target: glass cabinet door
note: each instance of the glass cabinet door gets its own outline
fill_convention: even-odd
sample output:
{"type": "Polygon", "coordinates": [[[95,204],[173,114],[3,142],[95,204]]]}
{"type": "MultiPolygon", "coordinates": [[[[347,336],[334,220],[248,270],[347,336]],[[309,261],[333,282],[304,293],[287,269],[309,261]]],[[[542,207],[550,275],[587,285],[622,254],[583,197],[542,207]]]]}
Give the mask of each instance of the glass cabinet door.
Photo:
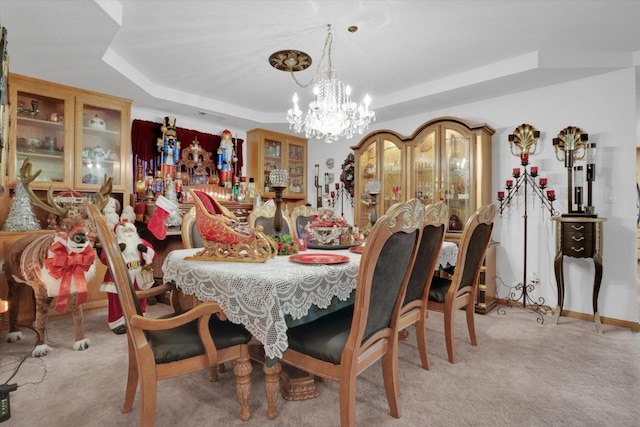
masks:
{"type": "Polygon", "coordinates": [[[408,183],[413,186],[413,192],[412,196],[422,201],[425,205],[433,203],[441,199],[437,193],[438,189],[437,174],[436,172],[437,156],[436,132],[434,131],[418,139],[416,145],[412,148],[413,174],[413,179],[408,183]]]}
{"type": "Polygon", "coordinates": [[[123,186],[122,155],[121,143],[124,137],[121,132],[123,119],[121,108],[111,108],[86,100],[79,100],[77,107],[79,111],[77,124],[78,134],[76,153],[77,164],[82,166],[78,169],[76,180],[76,187],[85,189],[90,186],[101,185],[107,176],[113,178],[113,186],[123,186]]]}
{"type": "Polygon", "coordinates": [[[75,178],[76,188],[95,192],[104,181],[105,176],[112,178],[113,191],[129,191],[134,179],[130,148],[131,144],[130,131],[130,101],[122,98],[102,96],[84,93],[76,95],[76,118],[75,178]]]}
{"type": "Polygon", "coordinates": [[[278,140],[265,138],[263,150],[264,156],[264,178],[263,176],[264,189],[260,189],[265,193],[273,191],[271,185],[269,176],[271,171],[275,169],[282,169],[282,157],[284,153],[283,142],[278,140]]]}
{"type": "Polygon", "coordinates": [[[470,193],[471,189],[470,155],[471,151],[470,142],[470,138],[455,130],[447,128],[445,131],[444,150],[443,187],[445,199],[449,207],[450,222],[449,227],[449,231],[461,231],[467,218],[469,218],[472,213],[470,193]]]}
{"type": "Polygon", "coordinates": [[[403,186],[404,169],[402,151],[399,145],[392,141],[385,138],[382,143],[382,147],[383,151],[382,156],[383,174],[382,193],[379,199],[380,205],[377,212],[379,216],[383,215],[389,208],[392,205],[403,200],[403,193],[407,190],[403,186]]]}
{"type": "MultiPolygon", "coordinates": [[[[354,218],[355,225],[363,227],[370,223],[372,210],[371,197],[366,190],[368,182],[378,180],[377,175],[378,164],[377,155],[377,149],[376,140],[374,139],[364,148],[363,152],[359,155],[358,162],[358,169],[356,172],[356,182],[357,184],[355,198],[358,200],[354,201],[360,206],[358,218],[354,218]]],[[[378,202],[380,199],[380,195],[378,195],[378,202]]]]}
{"type": "Polygon", "coordinates": [[[289,181],[289,185],[287,195],[291,197],[303,197],[306,193],[306,147],[305,145],[292,142],[288,142],[288,159],[289,181]]]}
{"type": "Polygon", "coordinates": [[[15,143],[14,176],[19,176],[24,161],[28,158],[32,165],[32,172],[42,171],[32,183],[32,188],[47,188],[53,183],[56,188],[68,187],[71,183],[73,171],[69,165],[68,157],[73,153],[73,145],[65,143],[73,139],[66,136],[73,134],[72,126],[67,124],[67,119],[73,119],[68,115],[73,112],[73,98],[53,93],[35,93],[18,90],[16,94],[16,118],[15,143]]]}

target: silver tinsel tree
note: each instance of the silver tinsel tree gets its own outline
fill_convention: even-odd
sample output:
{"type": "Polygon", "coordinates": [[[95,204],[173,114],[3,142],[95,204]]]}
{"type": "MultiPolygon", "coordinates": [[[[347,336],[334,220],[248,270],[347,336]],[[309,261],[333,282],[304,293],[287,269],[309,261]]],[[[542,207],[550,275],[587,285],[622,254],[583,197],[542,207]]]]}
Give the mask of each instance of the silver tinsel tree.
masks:
{"type": "MultiPolygon", "coordinates": [[[[169,200],[174,203],[178,206],[177,194],[176,194],[174,182],[171,178],[167,178],[165,182],[165,192],[164,196],[169,200]]],[[[182,222],[182,215],[179,209],[177,209],[168,216],[165,222],[165,227],[170,228],[180,227],[182,222]]]]}
{"type": "Polygon", "coordinates": [[[7,219],[2,228],[3,231],[29,231],[40,230],[41,228],[40,224],[34,212],[31,202],[21,181],[18,179],[16,186],[15,193],[7,219]]]}

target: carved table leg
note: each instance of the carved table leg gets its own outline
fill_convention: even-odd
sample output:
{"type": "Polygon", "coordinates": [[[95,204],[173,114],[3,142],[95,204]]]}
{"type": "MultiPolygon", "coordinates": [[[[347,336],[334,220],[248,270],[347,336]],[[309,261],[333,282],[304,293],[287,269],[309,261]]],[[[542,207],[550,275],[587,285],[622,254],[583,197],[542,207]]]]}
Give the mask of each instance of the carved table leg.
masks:
{"type": "Polygon", "coordinates": [[[556,309],[557,313],[556,323],[557,325],[562,313],[564,300],[564,286],[563,263],[563,253],[560,251],[558,251],[555,257],[554,263],[554,267],[557,285],[558,297],[558,305],[556,309]]]}
{"type": "Polygon", "coordinates": [[[251,386],[250,373],[253,372],[248,353],[239,358],[234,362],[233,369],[236,379],[236,390],[238,399],[240,403],[240,417],[242,421],[248,421],[251,417],[250,403],[251,397],[251,386]]]}
{"type": "Polygon", "coordinates": [[[603,271],[602,258],[599,253],[595,253],[593,257],[594,264],[595,270],[592,301],[594,314],[594,318],[596,330],[597,333],[601,333],[601,323],[599,314],[598,309],[598,297],[601,284],[602,277],[603,271]]]}
{"type": "MultiPolygon", "coordinates": [[[[280,389],[282,396],[285,400],[304,400],[318,397],[319,393],[316,387],[314,376],[306,372],[289,365],[284,364],[279,371],[279,376],[282,381],[280,389]]],[[[250,345],[251,358],[255,361],[261,364],[265,365],[265,359],[264,350],[262,344],[250,345]]]]}
{"type": "Polygon", "coordinates": [[[265,376],[265,391],[267,402],[267,415],[268,419],[272,420],[278,417],[277,403],[279,387],[279,375],[281,370],[281,366],[280,362],[276,362],[272,367],[268,367],[266,363],[263,365],[263,369],[265,376]]]}

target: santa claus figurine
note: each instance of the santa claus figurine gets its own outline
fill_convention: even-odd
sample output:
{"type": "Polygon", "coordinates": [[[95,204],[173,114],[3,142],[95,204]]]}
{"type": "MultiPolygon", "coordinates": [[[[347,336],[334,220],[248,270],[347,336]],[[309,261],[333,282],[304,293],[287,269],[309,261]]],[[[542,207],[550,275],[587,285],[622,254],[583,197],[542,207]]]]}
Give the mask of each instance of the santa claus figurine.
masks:
{"type": "MultiPolygon", "coordinates": [[[[141,290],[150,288],[154,283],[151,265],[156,253],[151,246],[151,244],[140,237],[134,224],[125,221],[117,223],[114,229],[117,241],[120,247],[124,259],[127,265],[129,276],[136,290],[141,290]]],[[[108,293],[108,324],[112,331],[117,334],[122,334],[126,333],[125,321],[122,309],[119,302],[117,292],[111,272],[108,269],[105,274],[104,281],[101,286],[101,290],[108,293]]],[[[140,307],[143,313],[146,311],[146,299],[139,299],[140,307]]],[[[108,264],[104,252],[100,255],[103,263],[108,264]]]]}

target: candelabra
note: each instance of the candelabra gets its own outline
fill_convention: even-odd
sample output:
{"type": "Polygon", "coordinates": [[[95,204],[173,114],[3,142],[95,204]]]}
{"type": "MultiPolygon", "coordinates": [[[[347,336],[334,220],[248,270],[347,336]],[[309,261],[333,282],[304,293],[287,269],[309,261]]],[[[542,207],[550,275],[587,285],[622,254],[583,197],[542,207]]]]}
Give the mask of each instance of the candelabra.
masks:
{"type": "Polygon", "coordinates": [[[552,207],[555,196],[555,190],[547,190],[545,198],[544,191],[547,186],[547,178],[539,177],[537,184],[535,180],[538,175],[538,166],[530,166],[530,170],[526,169],[529,164],[529,156],[535,153],[540,132],[532,126],[525,123],[516,128],[513,134],[509,135],[509,141],[512,155],[519,157],[523,170],[518,167],[513,169],[512,175],[516,182],[510,179],[506,180],[506,191],[498,191],[498,199],[500,203],[500,215],[509,206],[512,199],[523,187],[524,203],[524,262],[523,281],[512,287],[507,299],[507,303],[512,301],[517,302],[521,300],[523,308],[530,308],[538,314],[538,323],[544,323],[543,312],[549,309],[544,303],[544,298],[540,297],[537,302],[532,299],[530,295],[538,284],[537,279],[527,284],[527,253],[528,245],[527,238],[528,206],[527,199],[530,187],[533,195],[541,200],[543,207],[547,209],[551,216],[557,216],[558,212],[552,207]]]}
{"type": "Polygon", "coordinates": [[[377,197],[381,190],[381,183],[378,181],[368,181],[365,187],[365,191],[370,195],[371,199],[371,215],[370,219],[372,227],[376,223],[377,219],[377,212],[376,208],[377,202],[377,197]]]}
{"type": "Polygon", "coordinates": [[[339,182],[335,182],[335,191],[331,191],[330,194],[331,199],[330,200],[331,207],[334,208],[339,197],[340,200],[341,210],[341,217],[344,217],[344,199],[345,197],[352,207],[353,205],[353,199],[349,191],[345,188],[344,183],[342,186],[339,182]]]}
{"type": "Polygon", "coordinates": [[[579,216],[596,217],[595,210],[592,199],[593,181],[595,181],[595,171],[596,143],[588,143],[588,134],[584,133],[579,127],[569,126],[559,132],[557,138],[554,138],[553,143],[557,159],[563,161],[567,170],[568,188],[568,213],[562,216],[579,216]],[[583,186],[584,178],[582,165],[575,165],[576,162],[585,158],[586,156],[587,200],[588,205],[583,209],[583,186]]]}
{"type": "Polygon", "coordinates": [[[289,173],[285,170],[275,169],[270,172],[270,177],[271,186],[275,193],[275,199],[276,209],[274,217],[274,225],[275,235],[277,236],[281,235],[283,219],[282,214],[282,198],[283,190],[288,187],[289,177],[289,173]]]}
{"type": "Polygon", "coordinates": [[[320,184],[319,183],[319,164],[315,164],[315,172],[314,183],[316,190],[316,208],[318,209],[322,207],[322,188],[320,184]]]}

